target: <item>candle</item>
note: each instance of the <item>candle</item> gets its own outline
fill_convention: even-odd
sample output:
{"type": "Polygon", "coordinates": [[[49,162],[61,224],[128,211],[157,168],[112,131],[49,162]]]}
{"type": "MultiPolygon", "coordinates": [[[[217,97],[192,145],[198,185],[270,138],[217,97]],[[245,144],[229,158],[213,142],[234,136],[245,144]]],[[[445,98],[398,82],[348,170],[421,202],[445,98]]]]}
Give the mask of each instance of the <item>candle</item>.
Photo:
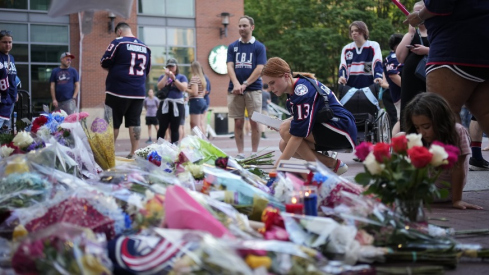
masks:
{"type": "Polygon", "coordinates": [[[306,215],[315,216],[319,215],[318,214],[317,210],[318,206],[317,187],[309,185],[305,185],[302,190],[304,195],[303,197],[304,203],[304,210],[306,215]]]}
{"type": "Polygon", "coordinates": [[[304,200],[305,214],[308,215],[312,216],[316,216],[318,215],[317,208],[317,196],[316,194],[309,191],[305,191],[304,196],[304,200]]]}
{"type": "Polygon", "coordinates": [[[299,200],[297,197],[292,197],[289,202],[285,204],[286,212],[289,213],[301,215],[303,214],[304,205],[299,200]]]}
{"type": "Polygon", "coordinates": [[[410,14],[409,12],[404,5],[403,5],[397,0],[391,0],[406,16],[410,14]]]}

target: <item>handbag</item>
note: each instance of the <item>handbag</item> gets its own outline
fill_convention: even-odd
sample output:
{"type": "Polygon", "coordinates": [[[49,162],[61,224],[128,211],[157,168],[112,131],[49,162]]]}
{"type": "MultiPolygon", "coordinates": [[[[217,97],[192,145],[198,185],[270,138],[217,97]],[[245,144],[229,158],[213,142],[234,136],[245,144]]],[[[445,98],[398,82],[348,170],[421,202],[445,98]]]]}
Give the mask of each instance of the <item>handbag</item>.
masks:
{"type": "MultiPolygon", "coordinates": [[[[419,78],[425,82],[426,82],[426,66],[428,57],[425,55],[419,62],[415,70],[415,75],[419,78]]],[[[424,47],[423,40],[419,31],[419,29],[417,29],[418,37],[419,35],[421,45],[423,45],[424,47]]]]}
{"type": "Polygon", "coordinates": [[[168,96],[170,91],[171,85],[171,84],[169,85],[165,85],[161,90],[158,90],[157,94],[156,92],[156,97],[161,100],[166,99],[168,96]]]}

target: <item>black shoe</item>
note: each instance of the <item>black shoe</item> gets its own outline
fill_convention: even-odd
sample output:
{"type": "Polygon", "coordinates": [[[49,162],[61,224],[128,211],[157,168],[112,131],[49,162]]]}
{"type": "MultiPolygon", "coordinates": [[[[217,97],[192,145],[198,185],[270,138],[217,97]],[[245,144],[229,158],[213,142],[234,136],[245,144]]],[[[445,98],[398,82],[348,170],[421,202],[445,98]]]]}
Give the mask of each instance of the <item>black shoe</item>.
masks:
{"type": "Polygon", "coordinates": [[[472,171],[489,171],[489,162],[483,159],[479,160],[472,157],[470,157],[469,162],[469,170],[472,171]]]}
{"type": "Polygon", "coordinates": [[[261,138],[266,139],[268,138],[266,136],[265,133],[262,132],[261,137],[261,138]]]}

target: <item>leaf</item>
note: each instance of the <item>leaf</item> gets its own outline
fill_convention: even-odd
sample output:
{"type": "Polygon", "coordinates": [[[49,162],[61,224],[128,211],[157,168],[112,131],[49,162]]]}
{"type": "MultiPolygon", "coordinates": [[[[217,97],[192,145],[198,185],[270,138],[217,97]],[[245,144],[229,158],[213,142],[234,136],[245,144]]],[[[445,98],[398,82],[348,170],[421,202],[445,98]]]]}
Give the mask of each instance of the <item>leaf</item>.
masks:
{"type": "Polygon", "coordinates": [[[355,176],[355,181],[360,184],[365,186],[369,184],[371,179],[371,177],[366,173],[360,173],[355,176]]]}
{"type": "Polygon", "coordinates": [[[443,188],[439,189],[438,188],[439,196],[440,199],[444,199],[448,197],[449,193],[448,189],[441,189],[443,188]]]}

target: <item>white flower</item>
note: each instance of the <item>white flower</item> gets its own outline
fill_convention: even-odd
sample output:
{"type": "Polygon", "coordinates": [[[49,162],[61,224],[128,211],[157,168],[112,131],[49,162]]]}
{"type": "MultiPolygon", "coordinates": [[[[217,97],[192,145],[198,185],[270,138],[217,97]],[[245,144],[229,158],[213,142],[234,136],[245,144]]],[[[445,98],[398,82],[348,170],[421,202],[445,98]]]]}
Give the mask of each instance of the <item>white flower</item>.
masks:
{"type": "Polygon", "coordinates": [[[430,163],[435,167],[437,167],[443,164],[447,164],[448,163],[447,158],[448,158],[448,154],[442,146],[438,145],[431,145],[429,151],[429,152],[433,154],[433,155],[432,159],[430,163]]]}
{"type": "Polygon", "coordinates": [[[381,164],[377,162],[373,153],[374,152],[370,152],[363,163],[369,172],[373,175],[377,175],[381,173],[384,170],[385,166],[384,164],[381,164]]]}
{"type": "Polygon", "coordinates": [[[202,179],[204,176],[203,166],[201,165],[192,164],[188,164],[186,167],[186,170],[190,172],[195,179],[202,179]]]}
{"type": "Polygon", "coordinates": [[[422,139],[422,135],[420,134],[410,134],[406,136],[406,137],[408,141],[408,149],[411,149],[412,147],[419,146],[423,146],[422,139]]]}
{"type": "Polygon", "coordinates": [[[33,140],[34,141],[29,132],[21,131],[12,139],[14,145],[20,148],[24,148],[27,147],[32,144],[33,140]]]}
{"type": "Polygon", "coordinates": [[[14,149],[5,145],[0,148],[0,156],[3,158],[10,156],[10,155],[14,150],[14,149]]]}

